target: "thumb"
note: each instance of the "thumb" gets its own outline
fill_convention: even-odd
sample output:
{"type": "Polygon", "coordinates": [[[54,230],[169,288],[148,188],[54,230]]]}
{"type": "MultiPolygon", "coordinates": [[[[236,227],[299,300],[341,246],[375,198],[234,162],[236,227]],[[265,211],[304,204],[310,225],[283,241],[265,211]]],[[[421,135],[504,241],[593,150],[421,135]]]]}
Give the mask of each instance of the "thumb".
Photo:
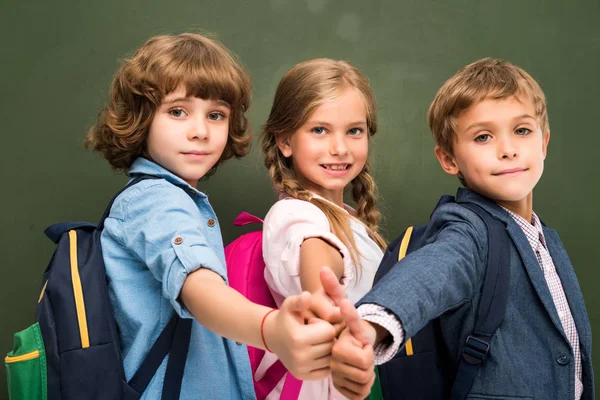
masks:
{"type": "Polygon", "coordinates": [[[356,309],[350,300],[344,298],[340,305],[340,309],[349,331],[352,335],[355,338],[363,344],[361,345],[373,345],[375,341],[375,330],[366,322],[361,319],[356,309]]]}
{"type": "Polygon", "coordinates": [[[339,306],[341,301],[346,298],[346,295],[343,286],[339,283],[339,279],[329,267],[325,266],[320,269],[320,275],[321,283],[324,289],[326,294],[331,298],[336,306],[339,306]]]}
{"type": "Polygon", "coordinates": [[[299,295],[296,295],[287,297],[284,301],[280,309],[282,311],[289,313],[293,313],[301,315],[303,318],[307,319],[313,316],[312,312],[310,312],[311,298],[311,294],[308,292],[303,292],[299,295]]]}

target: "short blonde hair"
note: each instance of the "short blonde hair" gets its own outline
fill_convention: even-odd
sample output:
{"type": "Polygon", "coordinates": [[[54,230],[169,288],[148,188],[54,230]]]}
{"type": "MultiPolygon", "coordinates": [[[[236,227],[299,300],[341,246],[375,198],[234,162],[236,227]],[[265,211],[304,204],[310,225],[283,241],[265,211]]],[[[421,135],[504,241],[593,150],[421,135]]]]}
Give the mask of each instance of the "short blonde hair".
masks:
{"type": "Polygon", "coordinates": [[[512,96],[525,95],[532,99],[537,117],[544,134],[549,130],[546,99],[544,94],[538,83],[523,69],[508,62],[492,58],[485,58],[474,62],[464,67],[444,83],[437,93],[428,111],[428,123],[436,144],[449,153],[453,155],[453,143],[456,138],[457,119],[460,113],[467,109],[472,105],[487,98],[496,99],[504,99],[512,96]]]}
{"type": "Polygon", "coordinates": [[[248,75],[224,46],[214,40],[198,34],[184,33],[176,36],[156,36],[149,39],[136,51],[131,59],[125,60],[112,81],[108,105],[101,112],[97,122],[89,131],[86,144],[102,154],[115,169],[127,172],[136,158],[142,156],[149,158],[146,147],[148,132],[156,111],[165,96],[182,84],[186,89],[188,94],[204,99],[217,99],[226,101],[231,107],[228,141],[220,159],[206,175],[212,175],[220,163],[232,157],[241,158],[249,152],[251,135],[247,133],[248,123],[245,114],[251,103],[251,85],[248,75]]]}

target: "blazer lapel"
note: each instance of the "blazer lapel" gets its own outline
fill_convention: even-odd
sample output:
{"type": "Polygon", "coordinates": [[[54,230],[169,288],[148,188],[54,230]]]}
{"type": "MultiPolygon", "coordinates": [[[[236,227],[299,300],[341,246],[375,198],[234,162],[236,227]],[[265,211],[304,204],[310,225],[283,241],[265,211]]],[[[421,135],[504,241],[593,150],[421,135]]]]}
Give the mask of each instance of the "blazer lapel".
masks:
{"type": "Polygon", "coordinates": [[[565,334],[541,267],[536,256],[523,231],[506,211],[495,203],[483,196],[460,187],[455,198],[457,202],[471,202],[479,205],[485,209],[493,216],[506,224],[509,235],[519,254],[526,271],[535,290],[550,318],[556,327],[562,334],[566,341],[567,339],[565,334]]]}
{"type": "Polygon", "coordinates": [[[525,269],[536,292],[548,314],[557,329],[562,333],[563,337],[567,340],[551,294],[542,269],[536,256],[530,244],[521,228],[513,220],[508,226],[508,231],[518,251],[525,269]]]}
{"type": "Polygon", "coordinates": [[[582,350],[585,354],[589,354],[591,347],[591,330],[582,293],[576,275],[566,252],[557,233],[553,230],[544,227],[544,234],[548,248],[557,272],[560,278],[578,333],[582,350]]]}

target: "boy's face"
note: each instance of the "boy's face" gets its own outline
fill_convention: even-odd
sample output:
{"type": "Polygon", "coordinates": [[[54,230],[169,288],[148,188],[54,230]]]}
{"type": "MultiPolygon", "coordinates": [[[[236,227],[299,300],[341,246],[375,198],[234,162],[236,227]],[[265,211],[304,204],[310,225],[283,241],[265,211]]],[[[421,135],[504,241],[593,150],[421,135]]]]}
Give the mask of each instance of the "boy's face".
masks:
{"type": "Polygon", "coordinates": [[[203,177],[219,160],[224,150],[228,140],[230,108],[226,103],[216,100],[206,100],[191,96],[186,98],[186,89],[182,85],[164,97],[162,104],[157,109],[149,130],[147,146],[150,157],[159,164],[195,187],[199,179],[203,177]]]}
{"type": "Polygon", "coordinates": [[[531,210],[531,193],[542,174],[550,132],[543,134],[531,99],[526,96],[513,97],[495,100],[489,98],[474,104],[460,114],[457,120],[457,133],[453,148],[453,155],[436,146],[435,152],[443,168],[447,173],[454,175],[461,173],[468,188],[483,195],[516,212],[531,210]]]}

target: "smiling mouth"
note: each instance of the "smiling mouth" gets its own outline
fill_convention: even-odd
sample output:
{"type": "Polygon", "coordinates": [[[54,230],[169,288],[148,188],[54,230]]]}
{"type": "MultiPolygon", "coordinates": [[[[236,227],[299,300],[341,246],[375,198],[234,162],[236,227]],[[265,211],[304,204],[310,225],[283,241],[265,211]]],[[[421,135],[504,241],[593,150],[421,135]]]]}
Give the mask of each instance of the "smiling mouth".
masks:
{"type": "Polygon", "coordinates": [[[350,164],[321,164],[321,167],[327,170],[338,171],[342,171],[347,170],[350,166],[350,164]]]}
{"type": "Polygon", "coordinates": [[[527,171],[529,169],[527,168],[514,168],[516,169],[511,169],[502,171],[497,173],[493,173],[492,175],[497,176],[502,176],[511,175],[527,171]]]}

